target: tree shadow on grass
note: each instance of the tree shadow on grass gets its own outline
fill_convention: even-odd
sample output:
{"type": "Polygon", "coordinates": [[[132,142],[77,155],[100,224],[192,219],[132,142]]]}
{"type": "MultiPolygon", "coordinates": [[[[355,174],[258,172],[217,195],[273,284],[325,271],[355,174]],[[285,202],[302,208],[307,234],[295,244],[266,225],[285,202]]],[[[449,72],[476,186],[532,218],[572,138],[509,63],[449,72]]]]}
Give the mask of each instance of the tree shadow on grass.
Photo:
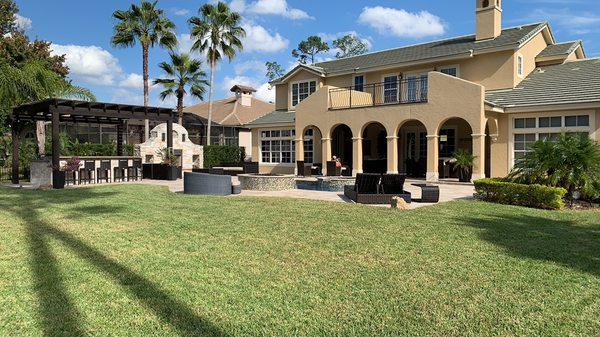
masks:
{"type": "MultiPolygon", "coordinates": [[[[69,233],[53,226],[45,220],[43,214],[38,210],[65,204],[73,204],[84,199],[107,197],[111,194],[87,189],[81,189],[76,192],[70,191],[37,192],[33,191],[22,192],[18,191],[7,192],[7,195],[18,196],[11,202],[18,201],[18,205],[11,204],[7,201],[0,202],[0,206],[9,210],[25,222],[31,256],[31,266],[35,279],[35,288],[39,301],[39,313],[45,336],[82,336],[86,335],[80,313],[75,304],[69,297],[60,272],[57,259],[51,252],[47,239],[55,239],[69,248],[82,259],[86,261],[108,276],[125,290],[134,295],[144,306],[152,311],[163,322],[170,325],[183,336],[226,336],[228,335],[198,315],[184,303],[174,298],[154,283],[105,255],[100,251],[69,233]]],[[[76,217],[85,218],[86,210],[92,215],[106,212],[102,207],[88,206],[84,207],[73,207],[76,217]]],[[[109,212],[115,212],[112,207],[109,212]]]]}
{"type": "Polygon", "coordinates": [[[480,237],[485,240],[505,249],[510,254],[517,257],[522,257],[545,261],[554,262],[570,268],[588,273],[600,277],[600,223],[589,226],[578,226],[575,221],[557,220],[528,215],[496,215],[490,214],[485,218],[474,217],[468,218],[461,217],[456,219],[461,223],[482,230],[480,237]]]}

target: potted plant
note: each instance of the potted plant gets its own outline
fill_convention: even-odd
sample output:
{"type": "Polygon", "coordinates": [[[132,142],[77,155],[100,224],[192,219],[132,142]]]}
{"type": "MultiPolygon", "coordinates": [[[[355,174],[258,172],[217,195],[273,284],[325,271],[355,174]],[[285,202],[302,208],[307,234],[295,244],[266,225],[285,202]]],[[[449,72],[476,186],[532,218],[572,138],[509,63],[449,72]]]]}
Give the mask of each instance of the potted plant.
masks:
{"type": "Polygon", "coordinates": [[[468,151],[463,149],[459,149],[453,154],[452,161],[454,165],[454,168],[457,172],[458,177],[460,182],[470,182],[472,178],[472,172],[474,161],[476,157],[472,153],[468,151]]]}
{"type": "Polygon", "coordinates": [[[79,157],[72,157],[66,161],[65,165],[61,167],[55,168],[52,175],[53,189],[63,189],[65,185],[66,179],[66,173],[72,174],[77,171],[80,167],[81,161],[79,157]]]}
{"type": "Polygon", "coordinates": [[[158,154],[162,161],[162,163],[165,167],[166,173],[166,180],[174,181],[178,179],[180,175],[178,165],[179,159],[171,150],[167,148],[162,148],[158,154]]]}

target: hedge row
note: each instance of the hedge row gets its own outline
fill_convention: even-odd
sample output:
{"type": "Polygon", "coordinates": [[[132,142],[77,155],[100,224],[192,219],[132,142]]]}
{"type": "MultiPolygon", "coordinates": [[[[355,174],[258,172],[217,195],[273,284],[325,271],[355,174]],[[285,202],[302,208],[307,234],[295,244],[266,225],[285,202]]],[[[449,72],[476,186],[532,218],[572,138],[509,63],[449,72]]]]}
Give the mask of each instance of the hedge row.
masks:
{"type": "Polygon", "coordinates": [[[243,162],[245,156],[244,149],[240,147],[236,146],[227,146],[211,145],[207,145],[203,147],[204,155],[204,168],[211,168],[218,165],[227,164],[238,163],[243,162]]]}
{"type": "Polygon", "coordinates": [[[475,195],[478,199],[490,202],[528,207],[544,209],[560,209],[564,207],[564,203],[563,199],[567,193],[566,189],[533,184],[528,185],[502,181],[497,179],[482,179],[474,182],[476,193],[475,195]]]}

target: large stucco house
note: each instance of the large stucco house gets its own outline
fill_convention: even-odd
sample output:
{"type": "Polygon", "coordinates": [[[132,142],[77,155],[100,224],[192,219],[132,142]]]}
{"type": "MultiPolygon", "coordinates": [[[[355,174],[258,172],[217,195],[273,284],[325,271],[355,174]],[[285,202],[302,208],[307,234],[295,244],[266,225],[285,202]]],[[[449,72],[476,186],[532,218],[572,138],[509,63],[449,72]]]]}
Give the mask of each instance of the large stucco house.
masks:
{"type": "Polygon", "coordinates": [[[555,40],[549,24],[545,22],[502,29],[502,9],[500,0],[476,0],[476,34],[458,37],[309,65],[300,65],[272,83],[276,91],[276,111],[250,123],[253,134],[253,158],[259,158],[262,173],[294,173],[296,160],[319,165],[338,156],[353,174],[364,172],[404,172],[434,181],[452,174],[446,167],[456,149],[469,149],[476,157],[472,179],[488,176],[504,176],[509,172],[516,159],[526,153],[532,143],[539,139],[552,138],[561,133],[583,133],[600,140],[600,59],[587,59],[581,41],[560,43],[555,40]]]}

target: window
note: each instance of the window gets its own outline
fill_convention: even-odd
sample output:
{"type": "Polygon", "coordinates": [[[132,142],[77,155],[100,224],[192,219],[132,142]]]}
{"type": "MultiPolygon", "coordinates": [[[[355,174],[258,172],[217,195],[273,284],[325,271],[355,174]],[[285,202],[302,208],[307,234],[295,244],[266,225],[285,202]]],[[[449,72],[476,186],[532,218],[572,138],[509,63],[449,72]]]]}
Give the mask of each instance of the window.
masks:
{"type": "Polygon", "coordinates": [[[514,121],[514,128],[518,129],[529,128],[535,128],[536,126],[536,119],[534,118],[515,118],[514,121]]]}
{"type": "Polygon", "coordinates": [[[451,76],[458,77],[458,71],[457,67],[453,66],[451,67],[445,67],[439,68],[439,72],[446,74],[451,76]]]}
{"type": "Polygon", "coordinates": [[[186,134],[182,134],[182,142],[186,142],[186,134]]]}
{"type": "Polygon", "coordinates": [[[515,160],[522,158],[530,151],[531,147],[536,141],[536,136],[535,132],[530,134],[514,134],[514,156],[515,160]]]}
{"type": "Polygon", "coordinates": [[[398,102],[398,76],[396,75],[391,75],[393,76],[388,76],[384,77],[384,103],[394,103],[398,102]]]}
{"type": "Polygon", "coordinates": [[[295,134],[295,130],[291,130],[279,130],[261,131],[261,161],[264,163],[291,163],[295,162],[295,143],[294,138],[295,134]]]}
{"type": "Polygon", "coordinates": [[[292,106],[296,107],[295,106],[303,100],[305,99],[316,91],[316,81],[306,81],[304,82],[292,83],[292,106]]]}
{"type": "Polygon", "coordinates": [[[538,120],[538,124],[540,128],[558,127],[558,128],[562,127],[562,117],[558,116],[556,117],[540,117],[538,120]]]}
{"type": "Polygon", "coordinates": [[[354,77],[354,90],[357,91],[364,91],[364,75],[358,75],[354,77]]]}
{"type": "Polygon", "coordinates": [[[551,141],[553,142],[557,140],[560,134],[561,133],[541,133],[539,134],[538,135],[538,140],[542,140],[551,141]]]}
{"type": "Polygon", "coordinates": [[[427,136],[426,138],[427,133],[425,132],[420,132],[419,137],[419,158],[421,159],[425,159],[427,156],[427,136]]]}
{"type": "Polygon", "coordinates": [[[454,153],[456,149],[456,129],[440,129],[439,148],[439,157],[451,157],[454,153]]]}
{"type": "Polygon", "coordinates": [[[407,77],[407,102],[415,102],[421,100],[427,99],[428,83],[428,79],[427,74],[423,74],[418,76],[411,76],[407,77]]]}
{"type": "Polygon", "coordinates": [[[313,129],[307,129],[304,135],[303,141],[304,147],[304,159],[305,163],[313,163],[314,161],[314,139],[313,137],[314,133],[313,129]]]}
{"type": "Polygon", "coordinates": [[[582,115],[578,116],[565,116],[565,126],[568,127],[585,127],[589,126],[589,116],[587,115],[582,115]]]}
{"type": "Polygon", "coordinates": [[[524,59],[522,55],[518,55],[517,58],[517,73],[519,77],[523,77],[523,71],[524,71],[523,67],[524,59]]]}

